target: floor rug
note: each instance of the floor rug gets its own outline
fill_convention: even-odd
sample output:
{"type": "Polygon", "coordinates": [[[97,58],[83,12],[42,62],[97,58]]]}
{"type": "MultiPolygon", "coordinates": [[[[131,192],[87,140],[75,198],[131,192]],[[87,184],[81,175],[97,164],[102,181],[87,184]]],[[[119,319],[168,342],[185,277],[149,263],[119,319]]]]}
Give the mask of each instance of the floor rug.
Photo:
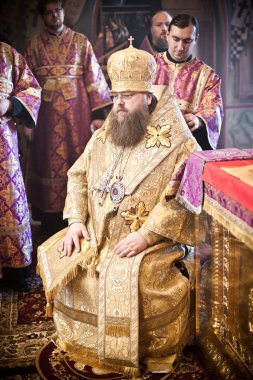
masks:
{"type": "MultiPolygon", "coordinates": [[[[36,359],[36,367],[42,379],[47,380],[47,379],[54,380],[92,380],[90,379],[99,380],[122,380],[127,378],[120,374],[111,372],[111,373],[101,371],[97,368],[93,368],[89,366],[85,366],[80,363],[75,362],[69,359],[65,352],[61,350],[55,345],[53,341],[49,341],[38,353],[36,359]]],[[[168,379],[173,380],[208,380],[208,377],[203,367],[201,366],[194,348],[192,347],[186,347],[173,374],[168,375],[163,373],[161,374],[147,374],[143,375],[142,379],[149,380],[164,380],[168,379]]]]}
{"type": "Polygon", "coordinates": [[[29,276],[26,280],[29,291],[17,291],[13,290],[1,283],[0,288],[0,379],[13,380],[20,380],[41,379],[36,369],[35,362],[36,354],[43,345],[48,342],[55,331],[52,319],[45,317],[45,308],[46,302],[43,287],[40,277],[36,275],[37,252],[37,246],[46,239],[39,227],[32,227],[34,249],[33,258],[33,263],[30,269],[29,276]]]}
{"type": "MultiPolygon", "coordinates": [[[[34,274],[27,281],[32,290],[24,292],[15,291],[5,287],[0,288],[0,309],[1,313],[0,326],[0,379],[7,378],[10,376],[20,375],[24,376],[32,373],[37,373],[35,365],[35,359],[37,351],[49,340],[55,329],[51,318],[45,318],[45,296],[40,278],[34,274]]],[[[22,377],[22,379],[28,379],[28,377],[22,377]]]]}

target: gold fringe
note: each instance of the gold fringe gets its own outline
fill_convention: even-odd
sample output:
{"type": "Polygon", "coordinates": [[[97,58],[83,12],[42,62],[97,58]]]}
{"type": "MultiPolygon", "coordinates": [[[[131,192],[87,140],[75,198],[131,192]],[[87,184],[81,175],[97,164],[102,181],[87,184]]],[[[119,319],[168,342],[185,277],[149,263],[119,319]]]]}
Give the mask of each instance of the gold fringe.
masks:
{"type": "Polygon", "coordinates": [[[232,234],[240,240],[245,244],[252,250],[253,250],[252,228],[247,225],[243,221],[236,217],[237,216],[232,215],[232,219],[230,212],[226,210],[216,202],[207,196],[206,195],[204,206],[204,210],[216,220],[232,234]]]}
{"type": "MultiPolygon", "coordinates": [[[[78,270],[78,266],[75,266],[74,268],[61,278],[61,276],[59,276],[59,280],[56,286],[52,289],[48,290],[45,288],[44,287],[45,295],[46,299],[48,304],[52,302],[57,293],[59,293],[61,290],[63,288],[73,279],[77,276],[78,270]]],[[[43,283],[44,285],[46,282],[46,280],[43,273],[40,273],[43,283]]]]}
{"type": "Polygon", "coordinates": [[[129,325],[106,325],[105,328],[105,334],[110,336],[117,337],[123,337],[121,336],[129,337],[130,335],[130,329],[129,325]]]}
{"type": "Polygon", "coordinates": [[[73,345],[66,342],[61,341],[54,336],[52,339],[54,340],[56,345],[60,347],[61,349],[67,353],[67,355],[71,360],[94,367],[101,367],[105,366],[117,372],[125,375],[130,378],[136,379],[140,377],[141,375],[139,368],[123,366],[108,362],[105,360],[100,360],[97,355],[97,351],[91,349],[80,347],[78,345],[74,347],[73,345]]]}
{"type": "Polygon", "coordinates": [[[136,379],[140,378],[141,374],[140,369],[136,367],[131,367],[119,365],[109,363],[101,361],[101,363],[102,363],[108,366],[117,372],[121,373],[127,377],[132,379],[136,379]]]}
{"type": "Polygon", "coordinates": [[[98,249],[96,248],[90,248],[86,254],[85,255],[84,259],[81,263],[81,265],[82,269],[86,269],[90,277],[95,277],[96,275],[96,268],[98,261],[98,249]]]}
{"type": "Polygon", "coordinates": [[[99,367],[100,363],[96,353],[90,350],[88,350],[85,352],[84,353],[82,349],[82,355],[78,353],[78,349],[77,348],[76,352],[72,352],[70,353],[67,347],[65,349],[63,345],[62,349],[66,352],[68,357],[72,360],[83,364],[86,365],[88,365],[92,367],[99,367]]]}
{"type": "Polygon", "coordinates": [[[97,248],[89,248],[87,252],[83,255],[85,256],[80,258],[80,262],[77,262],[74,267],[65,274],[64,273],[60,273],[57,280],[57,284],[51,289],[47,289],[45,285],[47,284],[46,278],[46,274],[41,270],[39,261],[40,255],[38,255],[38,262],[36,270],[38,275],[41,277],[44,285],[45,294],[48,305],[52,302],[57,293],[58,293],[72,280],[77,276],[78,272],[78,267],[81,266],[82,268],[87,270],[90,275],[94,277],[96,273],[96,267],[98,259],[98,252],[97,248]]]}

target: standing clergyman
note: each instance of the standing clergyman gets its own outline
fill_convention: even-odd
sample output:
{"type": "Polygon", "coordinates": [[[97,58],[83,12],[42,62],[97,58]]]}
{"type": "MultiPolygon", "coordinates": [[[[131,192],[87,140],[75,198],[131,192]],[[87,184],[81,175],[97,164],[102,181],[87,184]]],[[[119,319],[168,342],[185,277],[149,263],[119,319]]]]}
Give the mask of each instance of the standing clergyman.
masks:
{"type": "Polygon", "coordinates": [[[94,129],[101,127],[104,121],[105,116],[103,108],[111,104],[109,89],[100,67],[93,51],[91,44],[85,35],[76,32],[64,25],[64,12],[62,0],[40,0],[38,4],[38,10],[44,22],[45,30],[32,38],[27,44],[26,53],[27,62],[38,80],[42,88],[42,99],[36,131],[31,145],[30,166],[28,179],[29,199],[32,205],[33,218],[41,220],[44,228],[49,235],[63,228],[62,215],[66,194],[67,172],[82,152],[91,135],[91,123],[94,129]]]}

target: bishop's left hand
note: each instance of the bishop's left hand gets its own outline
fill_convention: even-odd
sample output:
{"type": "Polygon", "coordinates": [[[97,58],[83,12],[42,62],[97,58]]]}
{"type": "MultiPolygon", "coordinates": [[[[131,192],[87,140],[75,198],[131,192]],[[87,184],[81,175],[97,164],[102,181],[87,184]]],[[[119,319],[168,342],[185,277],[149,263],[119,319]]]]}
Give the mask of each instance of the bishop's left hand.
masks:
{"type": "Polygon", "coordinates": [[[115,253],[120,257],[132,257],[136,255],[144,250],[148,247],[148,244],[146,240],[142,235],[137,232],[132,232],[123,239],[116,245],[115,249],[115,253]]]}
{"type": "Polygon", "coordinates": [[[184,114],[183,116],[191,132],[193,132],[197,129],[203,126],[203,120],[191,113],[186,113],[188,114],[184,114]]]}

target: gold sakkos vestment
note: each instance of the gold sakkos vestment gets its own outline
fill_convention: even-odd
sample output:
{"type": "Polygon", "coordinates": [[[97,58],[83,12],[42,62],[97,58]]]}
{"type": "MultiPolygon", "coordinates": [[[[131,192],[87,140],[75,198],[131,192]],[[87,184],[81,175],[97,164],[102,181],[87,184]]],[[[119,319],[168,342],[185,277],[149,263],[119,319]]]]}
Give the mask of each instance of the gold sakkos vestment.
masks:
{"type": "Polygon", "coordinates": [[[79,221],[86,223],[92,241],[84,243],[81,254],[74,253],[71,258],[66,257],[60,258],[56,249],[51,260],[43,253],[54,243],[52,239],[39,248],[38,268],[43,280],[48,301],[54,298],[54,320],[57,332],[57,343],[74,359],[93,366],[104,364],[131,376],[138,376],[141,363],[145,363],[149,370],[170,371],[171,365],[189,339],[189,281],[174,264],[185,256],[181,243],[193,245],[193,215],[174,199],[178,186],[177,175],[191,153],[196,150],[196,142],[188,128],[175,102],[166,90],[151,117],[146,134],[142,141],[132,148],[127,148],[121,156],[121,147],[115,147],[111,142],[108,133],[110,126],[107,118],[103,128],[93,135],[84,152],[68,172],[68,192],[63,216],[70,222],[79,221]],[[137,231],[144,236],[149,245],[147,249],[132,258],[119,258],[114,252],[115,245],[132,231],[137,231]],[[120,174],[125,188],[125,196],[121,203],[112,203],[109,191],[120,174]],[[107,180],[111,169],[113,177],[107,180]]]}

